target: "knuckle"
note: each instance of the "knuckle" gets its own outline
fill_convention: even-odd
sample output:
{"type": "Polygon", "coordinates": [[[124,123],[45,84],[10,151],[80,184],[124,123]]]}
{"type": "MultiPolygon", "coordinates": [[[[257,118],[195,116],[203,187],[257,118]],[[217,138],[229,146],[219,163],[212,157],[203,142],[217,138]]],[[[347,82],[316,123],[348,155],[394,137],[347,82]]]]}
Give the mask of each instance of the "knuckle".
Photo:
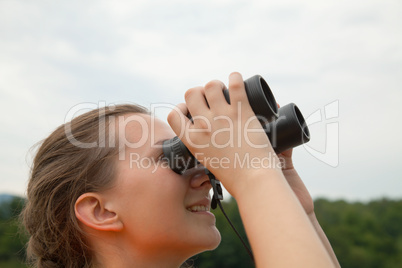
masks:
{"type": "Polygon", "coordinates": [[[213,80],[209,82],[205,85],[204,89],[205,87],[205,90],[210,90],[216,88],[221,88],[223,83],[221,81],[217,80],[213,80]]]}
{"type": "Polygon", "coordinates": [[[231,81],[230,86],[230,90],[235,91],[244,91],[245,89],[244,81],[241,79],[234,79],[232,80],[231,81]]]}
{"type": "Polygon", "coordinates": [[[237,72],[232,72],[229,77],[229,79],[232,83],[233,84],[242,84],[243,82],[243,78],[241,74],[237,72]]]}
{"type": "Polygon", "coordinates": [[[183,103],[181,103],[179,104],[171,110],[167,117],[167,120],[169,124],[176,122],[182,115],[182,114],[186,114],[188,111],[186,105],[183,103]]]}
{"type": "Polygon", "coordinates": [[[241,80],[236,80],[231,83],[231,88],[235,90],[243,90],[244,88],[244,82],[241,80]]]}
{"type": "Polygon", "coordinates": [[[195,88],[191,88],[186,91],[184,96],[186,100],[190,98],[194,95],[203,90],[203,88],[201,87],[193,87],[195,88]]]}
{"type": "Polygon", "coordinates": [[[240,73],[236,72],[232,72],[229,77],[230,80],[232,85],[238,85],[243,86],[244,82],[243,81],[242,75],[240,73]]]}

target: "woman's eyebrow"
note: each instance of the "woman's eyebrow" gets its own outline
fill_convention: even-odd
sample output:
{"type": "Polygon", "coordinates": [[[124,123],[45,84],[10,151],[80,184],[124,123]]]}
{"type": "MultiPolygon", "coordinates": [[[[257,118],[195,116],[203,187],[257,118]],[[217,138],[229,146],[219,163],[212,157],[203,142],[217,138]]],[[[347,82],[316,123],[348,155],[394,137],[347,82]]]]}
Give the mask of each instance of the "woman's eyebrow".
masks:
{"type": "Polygon", "coordinates": [[[163,147],[161,146],[165,140],[160,140],[156,142],[150,147],[155,148],[159,148],[163,147]]]}

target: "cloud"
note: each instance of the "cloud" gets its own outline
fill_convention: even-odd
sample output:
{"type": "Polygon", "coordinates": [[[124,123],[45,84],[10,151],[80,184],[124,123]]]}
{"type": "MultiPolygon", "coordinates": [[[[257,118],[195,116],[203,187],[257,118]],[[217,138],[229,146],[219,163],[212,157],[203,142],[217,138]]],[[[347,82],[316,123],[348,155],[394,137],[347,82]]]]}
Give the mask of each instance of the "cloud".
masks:
{"type": "MultiPolygon", "coordinates": [[[[28,170],[23,160],[30,146],[47,135],[57,126],[62,123],[69,109],[80,102],[136,102],[147,106],[155,102],[182,103],[185,90],[191,87],[204,84],[212,79],[220,79],[226,83],[229,72],[240,71],[246,78],[258,73],[266,78],[279,103],[296,102],[306,117],[334,100],[339,100],[340,164],[338,168],[331,168],[309,156],[303,149],[296,149],[296,157],[303,174],[315,195],[355,198],[375,197],[378,180],[384,170],[381,194],[394,196],[402,195],[400,184],[394,179],[402,173],[396,163],[401,157],[401,145],[398,141],[402,131],[399,121],[402,77],[402,37],[399,31],[401,2],[392,0],[348,1],[223,1],[99,1],[93,2],[71,1],[63,3],[44,1],[20,1],[0,1],[0,91],[2,103],[0,120],[2,147],[0,169],[0,177],[6,178],[8,186],[0,185],[0,191],[24,192],[21,186],[26,179],[28,170]],[[362,182],[375,186],[346,191],[347,185],[358,185],[362,182]],[[332,177],[333,184],[325,184],[326,177],[332,177]],[[11,181],[20,183],[11,187],[11,181]]],[[[325,140],[325,122],[312,127],[312,146],[322,150],[325,140]]],[[[165,118],[167,110],[158,113],[165,118]]]]}

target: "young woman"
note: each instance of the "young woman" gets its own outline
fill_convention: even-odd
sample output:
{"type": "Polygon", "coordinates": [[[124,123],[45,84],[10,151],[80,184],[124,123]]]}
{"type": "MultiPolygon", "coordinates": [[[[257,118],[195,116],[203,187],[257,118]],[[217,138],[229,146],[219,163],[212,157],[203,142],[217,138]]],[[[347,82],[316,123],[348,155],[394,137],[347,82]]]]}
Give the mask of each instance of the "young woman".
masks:
{"type": "Polygon", "coordinates": [[[206,86],[189,89],[185,95],[186,104],[180,104],[168,117],[170,126],[152,116],[142,107],[130,105],[120,105],[92,111],[75,118],[71,122],[61,126],[43,142],[35,157],[27,193],[27,203],[23,215],[24,223],[31,236],[28,246],[28,252],[38,267],[178,267],[188,258],[203,251],[215,249],[220,241],[220,235],[215,226],[215,217],[209,212],[211,200],[209,194],[211,185],[202,167],[193,168],[180,175],[172,171],[164,161],[161,143],[177,135],[198,160],[214,174],[237,201],[256,262],[257,267],[337,267],[338,263],[330,245],[315,218],[312,199],[293,167],[290,150],[280,155],[284,163],[283,170],[275,164],[267,168],[263,161],[268,155],[274,163],[279,161],[249,104],[245,93],[243,80],[240,74],[234,72],[229,78],[230,106],[225,100],[221,90],[225,87],[220,81],[211,81],[206,86]],[[236,165],[236,159],[253,159],[253,165],[236,165]],[[193,116],[192,122],[186,116],[189,111],[193,116]]]}

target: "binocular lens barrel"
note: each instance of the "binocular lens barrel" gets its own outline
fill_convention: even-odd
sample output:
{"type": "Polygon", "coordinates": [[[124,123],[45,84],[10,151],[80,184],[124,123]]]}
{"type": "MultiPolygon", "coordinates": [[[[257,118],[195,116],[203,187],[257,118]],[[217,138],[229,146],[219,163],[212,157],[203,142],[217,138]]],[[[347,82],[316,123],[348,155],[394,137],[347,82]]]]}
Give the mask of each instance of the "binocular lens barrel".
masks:
{"type": "MultiPolygon", "coordinates": [[[[244,81],[247,97],[252,109],[262,125],[276,153],[280,153],[289,149],[310,141],[310,134],[303,115],[295,104],[291,103],[278,109],[276,101],[266,81],[260,75],[256,75],[244,81]]],[[[182,174],[184,171],[193,167],[199,163],[177,136],[172,139],[168,140],[163,143],[163,152],[165,157],[168,161],[170,168],[178,174],[182,174]]],[[[227,102],[230,104],[230,99],[229,92],[226,88],[223,93],[227,102]]]]}
{"type": "Polygon", "coordinates": [[[310,140],[310,133],[304,118],[298,107],[293,103],[291,103],[284,106],[279,109],[279,115],[278,119],[263,126],[268,137],[274,150],[278,154],[292,148],[305,143],[310,140]]]}

